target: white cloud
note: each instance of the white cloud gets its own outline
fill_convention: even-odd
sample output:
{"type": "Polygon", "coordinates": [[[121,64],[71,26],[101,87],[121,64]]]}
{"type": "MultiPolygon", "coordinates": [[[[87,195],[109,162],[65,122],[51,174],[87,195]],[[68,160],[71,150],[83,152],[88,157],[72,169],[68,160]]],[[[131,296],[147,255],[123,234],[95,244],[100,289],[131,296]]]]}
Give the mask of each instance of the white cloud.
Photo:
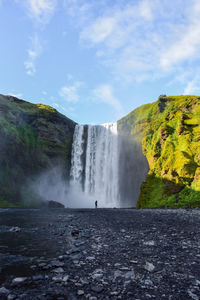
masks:
{"type": "Polygon", "coordinates": [[[68,8],[74,7],[73,15],[77,20],[81,19],[81,23],[77,22],[80,27],[80,41],[84,45],[96,48],[96,56],[105,66],[109,68],[120,78],[132,78],[133,81],[136,77],[144,77],[144,73],[154,70],[155,72],[155,68],[152,63],[158,63],[159,60],[158,55],[159,44],[160,40],[156,36],[153,30],[154,23],[154,19],[158,18],[159,12],[159,4],[161,0],[143,0],[131,2],[132,1],[116,1],[114,4],[109,1],[101,1],[101,4],[95,2],[96,7],[94,9],[93,1],[90,2],[87,13],[89,17],[84,20],[80,8],[84,1],[79,1],[79,10],[77,7],[77,1],[67,0],[68,8]],[[137,73],[143,72],[141,76],[137,73]]]}
{"type": "Polygon", "coordinates": [[[164,0],[141,0],[129,1],[131,0],[101,1],[91,0],[87,6],[88,1],[80,0],[65,0],[66,11],[76,20],[75,26],[79,28],[81,45],[94,48],[98,61],[103,64],[106,68],[112,72],[114,78],[125,82],[148,80],[165,76],[171,74],[175,77],[179,77],[184,68],[183,64],[191,65],[200,58],[200,23],[199,19],[200,9],[200,0],[176,0],[172,1],[164,0]]]}
{"type": "Polygon", "coordinates": [[[66,102],[77,103],[79,100],[79,96],[78,91],[79,93],[79,89],[83,84],[83,83],[79,81],[75,82],[72,85],[64,86],[60,89],[59,94],[66,102]]]}
{"type": "Polygon", "coordinates": [[[153,6],[154,6],[152,1],[146,0],[142,0],[144,1],[139,2],[139,14],[144,18],[148,20],[152,20],[153,18],[153,6]]]}
{"type": "Polygon", "coordinates": [[[113,89],[111,85],[105,84],[96,88],[93,92],[94,95],[96,99],[107,104],[111,106],[119,113],[123,113],[123,110],[120,101],[115,97],[113,93],[113,89]]]}
{"type": "Polygon", "coordinates": [[[31,48],[27,50],[28,54],[28,58],[24,63],[27,75],[33,76],[36,72],[36,68],[35,63],[36,65],[36,59],[41,55],[42,51],[42,45],[40,40],[37,34],[34,35],[34,36],[30,38],[31,40],[31,48]]]}
{"type": "Polygon", "coordinates": [[[62,105],[58,103],[54,102],[52,105],[54,108],[60,111],[63,111],[64,114],[66,114],[66,116],[74,118],[74,117],[78,117],[77,116],[75,112],[75,108],[71,106],[68,106],[67,108],[62,105]]]}
{"type": "Polygon", "coordinates": [[[184,26],[181,29],[177,34],[176,40],[169,46],[166,52],[162,53],[160,61],[161,67],[165,69],[165,68],[169,68],[185,60],[192,59],[197,56],[200,57],[199,50],[200,52],[200,21],[199,17],[200,11],[200,2],[195,0],[194,5],[191,10],[191,16],[189,22],[184,26]]]}
{"type": "Polygon", "coordinates": [[[23,4],[26,8],[29,16],[34,20],[37,22],[42,23],[47,23],[53,14],[55,10],[57,2],[57,0],[23,0],[23,2],[20,1],[22,0],[15,0],[19,3],[23,3],[23,4]]]}
{"type": "Polygon", "coordinates": [[[115,18],[109,17],[103,17],[105,18],[100,18],[95,21],[91,26],[91,27],[86,28],[81,34],[81,38],[84,39],[88,39],[92,41],[94,43],[98,43],[104,41],[112,32],[115,26],[116,21],[115,18]]]}
{"type": "Polygon", "coordinates": [[[183,94],[185,95],[189,95],[193,94],[200,93],[200,76],[195,76],[192,80],[188,82],[184,90],[183,94]]]}

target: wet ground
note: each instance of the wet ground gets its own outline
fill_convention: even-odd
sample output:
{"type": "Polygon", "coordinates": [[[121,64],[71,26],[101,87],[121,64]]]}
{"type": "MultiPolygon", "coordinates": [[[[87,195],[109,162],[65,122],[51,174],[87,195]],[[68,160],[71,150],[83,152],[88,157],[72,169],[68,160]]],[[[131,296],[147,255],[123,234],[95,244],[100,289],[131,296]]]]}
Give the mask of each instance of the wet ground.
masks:
{"type": "Polygon", "coordinates": [[[196,300],[200,299],[200,210],[137,210],[115,209],[92,209],[78,210],[58,209],[56,210],[0,210],[0,299],[61,299],[88,299],[92,300],[101,299],[173,299],[183,300],[192,299],[196,300]]]}

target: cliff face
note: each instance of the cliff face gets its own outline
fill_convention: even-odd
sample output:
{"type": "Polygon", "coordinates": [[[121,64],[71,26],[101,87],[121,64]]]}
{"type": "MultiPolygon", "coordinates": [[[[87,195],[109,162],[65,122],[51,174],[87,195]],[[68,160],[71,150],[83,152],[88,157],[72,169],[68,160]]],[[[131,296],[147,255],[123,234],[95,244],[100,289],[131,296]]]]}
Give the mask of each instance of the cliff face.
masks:
{"type": "Polygon", "coordinates": [[[72,138],[76,123],[56,111],[52,107],[40,104],[33,104],[16,98],[11,96],[6,96],[0,95],[0,207],[17,206],[24,206],[22,194],[27,195],[31,206],[35,200],[31,198],[26,179],[33,178],[39,174],[56,166],[60,168],[63,177],[68,178],[70,167],[72,138]]]}
{"type": "MultiPolygon", "coordinates": [[[[129,146],[121,148],[127,153],[126,157],[131,156],[129,152],[133,150],[135,158],[134,162],[128,161],[120,162],[125,166],[121,171],[126,179],[121,189],[126,191],[132,184],[134,192],[133,199],[139,194],[138,189],[146,174],[145,181],[141,184],[137,208],[166,207],[181,207],[200,206],[200,97],[192,96],[175,96],[173,97],[159,97],[158,101],[139,107],[118,122],[118,129],[122,137],[122,143],[129,146]],[[131,168],[137,170],[135,175],[130,178],[126,178],[131,168]],[[149,170],[146,165],[148,161],[149,170]]],[[[73,134],[76,123],[56,111],[52,107],[40,104],[32,104],[14,97],[0,95],[0,207],[8,207],[37,206],[41,203],[38,195],[34,195],[29,184],[37,178],[37,185],[40,180],[40,174],[51,172],[51,179],[57,176],[57,172],[52,171],[56,166],[59,170],[59,180],[66,183],[69,175],[71,156],[71,150],[73,134]]]]}
{"type": "Polygon", "coordinates": [[[200,206],[200,97],[192,96],[179,96],[167,97],[159,97],[158,101],[151,104],[144,105],[135,110],[118,122],[118,127],[120,132],[125,135],[129,135],[142,146],[143,153],[147,159],[149,166],[149,171],[144,182],[141,184],[141,190],[137,206],[139,208],[164,207],[181,207],[200,206]]]}

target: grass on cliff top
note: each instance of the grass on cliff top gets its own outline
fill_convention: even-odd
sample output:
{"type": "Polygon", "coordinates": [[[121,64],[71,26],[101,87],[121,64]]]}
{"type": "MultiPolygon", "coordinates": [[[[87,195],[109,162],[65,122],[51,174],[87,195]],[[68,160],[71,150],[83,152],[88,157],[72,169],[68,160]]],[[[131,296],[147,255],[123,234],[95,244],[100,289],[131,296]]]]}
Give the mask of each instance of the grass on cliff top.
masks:
{"type": "MultiPolygon", "coordinates": [[[[166,121],[166,118],[170,118],[173,119],[173,115],[178,113],[177,117],[180,118],[184,111],[188,114],[188,108],[196,101],[200,101],[200,96],[183,95],[181,96],[172,96],[164,97],[166,104],[162,113],[159,108],[160,98],[155,102],[148,104],[143,105],[137,108],[124,117],[118,121],[118,127],[120,132],[126,133],[126,130],[128,130],[128,134],[135,135],[139,135],[141,139],[148,133],[157,130],[162,123],[166,121]]],[[[199,117],[200,113],[200,106],[197,106],[195,110],[195,117],[199,117]]],[[[192,114],[192,118],[194,118],[194,115],[192,114]]],[[[176,121],[173,120],[172,124],[176,121]]]]}
{"type": "Polygon", "coordinates": [[[58,114],[59,116],[67,119],[73,122],[72,120],[59,112],[54,108],[48,105],[38,103],[38,104],[31,103],[24,100],[19,99],[15,98],[17,97],[0,95],[0,112],[2,108],[4,113],[8,116],[8,114],[10,115],[11,119],[13,119],[18,115],[22,113],[26,113],[32,115],[40,115],[46,117],[53,114],[54,115],[58,114]],[[13,118],[11,116],[13,113],[13,118]]]}

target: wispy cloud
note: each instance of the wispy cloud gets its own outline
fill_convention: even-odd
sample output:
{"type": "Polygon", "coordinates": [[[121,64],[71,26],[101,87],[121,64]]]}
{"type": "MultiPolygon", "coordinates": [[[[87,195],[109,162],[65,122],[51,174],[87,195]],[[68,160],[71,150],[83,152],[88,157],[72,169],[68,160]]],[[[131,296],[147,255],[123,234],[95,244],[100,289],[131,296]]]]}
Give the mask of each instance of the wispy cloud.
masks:
{"type": "Polygon", "coordinates": [[[34,36],[30,38],[31,42],[31,46],[29,50],[28,48],[28,58],[24,63],[27,75],[33,76],[36,72],[36,60],[41,54],[43,49],[42,46],[41,42],[37,34],[34,35],[34,36]]]}
{"type": "Polygon", "coordinates": [[[64,86],[60,89],[59,94],[66,102],[77,103],[79,100],[79,89],[83,84],[82,82],[78,81],[77,81],[73,83],[74,84],[64,86]]]}
{"type": "Polygon", "coordinates": [[[198,76],[195,76],[192,80],[188,82],[184,90],[183,94],[186,95],[196,94],[196,93],[200,94],[200,75],[196,75],[198,76]]]}
{"type": "Polygon", "coordinates": [[[47,23],[53,14],[55,10],[57,4],[57,0],[16,0],[17,2],[22,3],[26,8],[28,14],[30,18],[31,18],[35,21],[41,23],[47,23]]]}
{"type": "Polygon", "coordinates": [[[200,56],[200,21],[199,17],[200,11],[200,1],[193,1],[193,5],[188,12],[190,12],[190,17],[187,24],[184,24],[176,34],[176,40],[168,47],[166,51],[163,52],[161,56],[160,63],[162,68],[169,68],[181,63],[181,62],[189,59],[193,59],[200,56]]]}
{"type": "Polygon", "coordinates": [[[92,0],[86,6],[87,1],[81,0],[65,0],[66,10],[70,16],[76,18],[76,26],[79,26],[80,39],[81,45],[95,49],[98,61],[110,70],[114,77],[121,81],[123,77],[126,82],[147,80],[170,75],[170,73],[175,76],[184,69],[184,64],[191,64],[200,58],[200,23],[199,18],[200,8],[200,4],[199,0],[174,0],[173,2],[166,0],[155,0],[125,1],[121,0],[111,1],[110,0],[97,2],[92,0]]]}
{"type": "Polygon", "coordinates": [[[105,103],[109,105],[115,109],[118,113],[122,114],[123,112],[123,110],[120,102],[114,95],[113,89],[111,85],[105,84],[96,88],[93,92],[94,95],[97,100],[105,103]]]}

